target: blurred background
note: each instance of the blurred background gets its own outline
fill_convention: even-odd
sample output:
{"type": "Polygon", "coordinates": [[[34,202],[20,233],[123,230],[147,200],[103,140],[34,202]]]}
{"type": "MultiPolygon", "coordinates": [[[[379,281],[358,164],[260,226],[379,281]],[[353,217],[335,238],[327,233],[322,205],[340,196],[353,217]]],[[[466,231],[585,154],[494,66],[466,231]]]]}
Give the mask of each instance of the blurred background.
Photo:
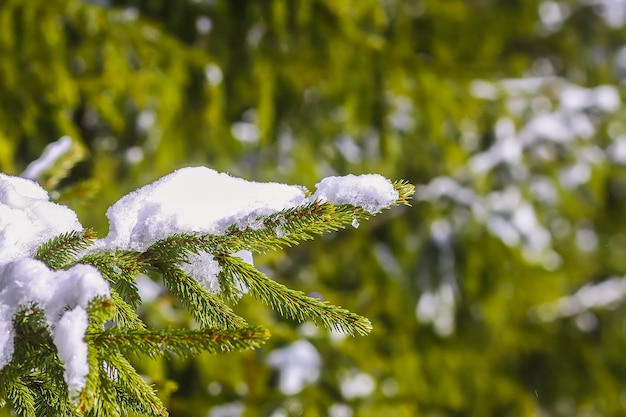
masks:
{"type": "MultiPolygon", "coordinates": [[[[106,208],[126,193],[183,166],[203,165],[251,180],[302,184],[311,188],[326,175],[378,173],[392,179],[405,179],[418,186],[412,208],[396,207],[353,229],[326,236],[285,251],[254,258],[257,266],[277,280],[307,293],[318,292],[326,299],[372,319],[374,330],[370,336],[351,338],[283,319],[246,297],[236,308],[250,323],[268,326],[273,338],[258,351],[192,359],[135,360],[140,371],[154,383],[173,416],[244,417],[329,416],[333,417],[416,416],[621,416],[626,414],[626,114],[622,101],[626,71],[626,0],[276,0],[240,1],[212,0],[0,0],[0,172],[39,179],[58,201],[75,209],[84,225],[107,233],[106,208]],[[28,167],[52,142],[67,136],[47,149],[58,173],[28,167]],[[57,170],[70,170],[63,180],[57,170]]],[[[152,327],[189,326],[192,319],[150,280],[140,282],[145,301],[141,312],[152,327]]]]}

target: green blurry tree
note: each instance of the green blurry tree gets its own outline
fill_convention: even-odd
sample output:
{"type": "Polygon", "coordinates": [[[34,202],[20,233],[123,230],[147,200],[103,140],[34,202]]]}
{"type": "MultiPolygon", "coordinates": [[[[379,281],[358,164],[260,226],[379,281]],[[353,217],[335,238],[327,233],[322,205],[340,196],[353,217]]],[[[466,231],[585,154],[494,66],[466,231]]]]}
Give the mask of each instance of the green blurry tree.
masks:
{"type": "MultiPolygon", "coordinates": [[[[626,402],[622,381],[626,375],[624,322],[625,224],[621,219],[626,197],[626,128],[621,98],[626,69],[623,7],[619,1],[455,0],[140,1],[4,0],[0,7],[0,170],[16,175],[53,140],[67,134],[80,143],[72,155],[85,160],[74,169],[69,180],[53,185],[61,200],[76,209],[84,223],[105,225],[103,211],[120,195],[181,166],[200,164],[255,180],[313,184],[326,175],[373,172],[418,184],[416,208],[385,214],[362,226],[366,233],[333,235],[334,252],[323,241],[259,259],[272,277],[308,293],[314,291],[370,318],[375,329],[368,338],[343,339],[280,322],[251,302],[238,307],[272,329],[275,338],[263,350],[248,354],[180,361],[138,363],[143,373],[162,386],[179,381],[166,402],[173,415],[318,416],[441,416],[623,415],[626,402]],[[304,340],[322,358],[319,367],[297,374],[275,359],[304,340]],[[282,385],[295,374],[300,384],[282,385]]],[[[153,325],[181,325],[190,319],[170,306],[167,296],[159,295],[141,313],[153,325]]]]}

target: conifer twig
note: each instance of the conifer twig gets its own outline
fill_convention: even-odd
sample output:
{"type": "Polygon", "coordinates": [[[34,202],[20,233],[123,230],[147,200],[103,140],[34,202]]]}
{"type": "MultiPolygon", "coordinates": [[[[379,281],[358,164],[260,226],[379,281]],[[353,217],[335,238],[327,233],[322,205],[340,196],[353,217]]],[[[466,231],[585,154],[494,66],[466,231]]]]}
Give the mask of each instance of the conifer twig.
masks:
{"type": "Polygon", "coordinates": [[[95,232],[91,229],[67,232],[55,237],[40,246],[35,253],[35,259],[41,260],[51,269],[56,270],[63,269],[68,263],[72,261],[75,256],[87,247],[92,244],[95,239],[95,232]]]}
{"type": "Polygon", "coordinates": [[[74,261],[73,264],[86,264],[91,265],[98,269],[111,285],[112,287],[126,303],[132,307],[137,307],[141,302],[136,283],[136,277],[142,270],[142,266],[139,262],[140,253],[131,251],[115,251],[113,252],[99,252],[86,255],[74,261]]]}
{"type": "Polygon", "coordinates": [[[144,355],[152,358],[162,356],[165,351],[183,357],[197,354],[203,351],[213,354],[255,348],[259,346],[269,338],[269,333],[266,329],[259,327],[249,327],[236,329],[201,329],[195,330],[181,329],[124,331],[120,329],[112,328],[102,332],[87,335],[86,339],[108,350],[129,353],[144,355]]]}
{"type": "Polygon", "coordinates": [[[181,269],[174,265],[161,265],[160,270],[163,275],[163,279],[166,286],[172,293],[178,297],[182,304],[186,307],[196,320],[203,327],[212,327],[225,329],[242,328],[247,326],[246,321],[242,318],[234,313],[232,309],[221,301],[219,297],[207,291],[181,269]]]}
{"type": "MultiPolygon", "coordinates": [[[[168,414],[165,408],[152,387],[147,384],[137,373],[134,368],[126,358],[118,352],[107,352],[106,356],[106,360],[103,360],[105,371],[102,375],[107,375],[107,379],[111,381],[116,393],[116,397],[117,403],[121,404],[124,408],[152,416],[167,416],[168,414]]],[[[101,348],[100,352],[105,352],[101,348]]]]}
{"type": "Polygon", "coordinates": [[[304,293],[290,289],[272,280],[264,274],[239,258],[230,256],[223,256],[218,259],[223,269],[223,273],[236,275],[243,285],[247,287],[252,295],[284,316],[302,322],[309,318],[321,323],[325,328],[342,332],[353,335],[355,334],[362,335],[368,334],[372,329],[370,321],[345,309],[317,299],[306,296],[304,293]]]}

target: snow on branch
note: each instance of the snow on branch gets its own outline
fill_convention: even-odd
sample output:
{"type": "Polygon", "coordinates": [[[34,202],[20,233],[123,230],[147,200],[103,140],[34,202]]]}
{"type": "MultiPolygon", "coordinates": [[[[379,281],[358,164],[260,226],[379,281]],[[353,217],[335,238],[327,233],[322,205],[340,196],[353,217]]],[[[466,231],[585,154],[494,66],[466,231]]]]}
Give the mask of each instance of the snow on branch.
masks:
{"type": "Polygon", "coordinates": [[[44,369],[61,369],[68,396],[54,400],[61,404],[71,398],[82,410],[105,415],[112,409],[105,398],[124,398],[128,402],[119,406],[126,410],[141,410],[149,415],[162,415],[164,410],[158,399],[124,358],[122,352],[142,352],[151,356],[167,351],[178,354],[203,351],[216,352],[254,348],[268,338],[267,330],[251,326],[228,306],[248,292],[286,317],[300,321],[311,319],[328,328],[351,334],[366,334],[372,329],[369,320],[341,308],[318,300],[273,281],[254,266],[251,254],[276,250],[364,220],[392,205],[407,204],[415,189],[408,182],[393,182],[379,175],[332,177],[322,180],[312,194],[301,186],[246,181],[203,167],[183,168],[121,198],[106,211],[110,227],[108,235],[98,240],[94,231],[82,227],[72,209],[51,202],[46,191],[32,180],[0,174],[0,335],[0,402],[8,400],[19,414],[33,409],[37,394],[24,381],[32,379],[44,369]],[[149,330],[134,310],[142,302],[137,286],[138,275],[161,277],[166,288],[189,310],[201,328],[193,330],[149,330]],[[54,347],[44,356],[49,363],[35,363],[27,357],[45,346],[54,347]]]}

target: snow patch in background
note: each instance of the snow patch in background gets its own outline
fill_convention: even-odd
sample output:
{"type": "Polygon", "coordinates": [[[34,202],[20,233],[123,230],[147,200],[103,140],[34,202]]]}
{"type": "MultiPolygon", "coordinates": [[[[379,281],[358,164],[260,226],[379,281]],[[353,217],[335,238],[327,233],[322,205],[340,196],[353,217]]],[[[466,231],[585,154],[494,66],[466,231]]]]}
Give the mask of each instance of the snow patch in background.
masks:
{"type": "Polygon", "coordinates": [[[353,417],[354,411],[352,407],[346,404],[342,403],[334,403],[329,407],[328,412],[329,417],[353,417]]]}
{"type": "Polygon", "coordinates": [[[546,322],[551,322],[562,318],[575,317],[576,323],[581,330],[586,331],[590,331],[595,329],[597,325],[597,319],[591,310],[598,309],[613,309],[620,305],[626,297],[626,278],[622,277],[612,277],[601,282],[588,284],[582,287],[572,295],[559,298],[553,301],[542,304],[531,308],[528,313],[531,319],[546,322]]]}
{"type": "MultiPolygon", "coordinates": [[[[614,142],[604,148],[592,141],[608,117],[621,109],[620,91],[614,86],[606,85],[584,87],[552,75],[548,69],[542,75],[496,81],[474,80],[469,87],[470,94],[479,99],[496,101],[506,106],[508,111],[499,118],[493,127],[493,141],[481,149],[477,137],[475,124],[470,122],[462,124],[461,140],[468,154],[467,163],[451,174],[435,178],[416,190],[416,199],[446,207],[446,215],[432,221],[430,238],[435,242],[441,241],[439,223],[446,221],[452,234],[461,233],[477,223],[506,245],[518,251],[528,262],[550,270],[558,269],[564,261],[555,249],[554,241],[571,238],[581,252],[592,252],[599,249],[597,234],[591,226],[581,226],[573,230],[564,219],[558,209],[563,197],[585,189],[601,166],[608,161],[618,164],[626,164],[626,136],[621,125],[608,130],[614,142]],[[557,166],[557,175],[549,177],[541,174],[546,166],[557,166]],[[496,184],[485,192],[486,184],[496,184]]],[[[437,286],[425,277],[422,294],[416,306],[416,317],[421,323],[432,324],[439,337],[449,335],[454,329],[455,293],[457,277],[444,271],[452,259],[450,245],[437,244],[437,257],[434,261],[444,280],[437,286]]],[[[561,2],[544,1],[540,10],[545,29],[556,28],[569,16],[570,8],[561,2]]],[[[576,323],[582,328],[589,328],[594,324],[589,314],[576,323]]],[[[602,8],[617,7],[618,1],[595,1],[602,8]]],[[[622,6],[626,13],[626,0],[622,6]]]]}
{"type": "Polygon", "coordinates": [[[146,275],[141,274],[136,277],[137,288],[140,298],[145,302],[149,302],[153,301],[157,298],[164,292],[165,288],[162,284],[156,282],[146,275]]]}
{"type": "Polygon", "coordinates": [[[320,374],[321,358],[316,348],[309,342],[305,340],[299,340],[285,347],[273,350],[268,357],[268,364],[279,372],[279,389],[284,393],[288,395],[298,394],[307,385],[316,382],[319,378],[320,374]]]}
{"type": "Polygon", "coordinates": [[[236,401],[229,403],[225,404],[214,407],[212,407],[208,415],[210,417],[239,417],[243,416],[245,409],[245,404],[240,401],[236,401]]]}
{"type": "Polygon", "coordinates": [[[347,399],[362,398],[369,396],[376,388],[376,383],[374,379],[371,375],[355,370],[354,370],[349,373],[341,376],[340,377],[341,382],[340,387],[343,397],[347,399]]]}
{"type": "Polygon", "coordinates": [[[26,179],[35,180],[39,179],[41,175],[53,166],[60,158],[71,150],[73,143],[72,139],[68,136],[63,136],[56,141],[51,143],[46,146],[41,156],[37,159],[29,164],[21,176],[26,179]]]}

